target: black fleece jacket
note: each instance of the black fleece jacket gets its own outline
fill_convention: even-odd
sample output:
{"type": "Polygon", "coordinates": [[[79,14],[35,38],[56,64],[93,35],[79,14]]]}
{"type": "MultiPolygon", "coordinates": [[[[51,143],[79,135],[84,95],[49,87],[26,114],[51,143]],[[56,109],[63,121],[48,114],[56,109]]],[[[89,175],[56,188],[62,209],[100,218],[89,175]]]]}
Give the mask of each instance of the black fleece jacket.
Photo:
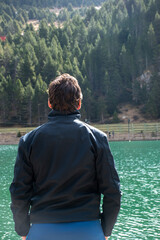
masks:
{"type": "Polygon", "coordinates": [[[26,236],[29,231],[31,223],[55,223],[79,221],[86,221],[100,219],[105,236],[110,236],[120,208],[120,200],[121,196],[120,189],[119,178],[115,168],[114,161],[108,143],[106,135],[102,132],[86,124],[79,120],[80,116],[78,110],[71,114],[65,114],[52,110],[49,115],[49,121],[41,126],[32,131],[21,138],[19,144],[17,157],[14,170],[14,177],[10,187],[11,199],[11,207],[15,224],[15,230],[21,236],[26,236]],[[101,194],[103,194],[103,213],[100,213],[100,206],[101,194]]]}

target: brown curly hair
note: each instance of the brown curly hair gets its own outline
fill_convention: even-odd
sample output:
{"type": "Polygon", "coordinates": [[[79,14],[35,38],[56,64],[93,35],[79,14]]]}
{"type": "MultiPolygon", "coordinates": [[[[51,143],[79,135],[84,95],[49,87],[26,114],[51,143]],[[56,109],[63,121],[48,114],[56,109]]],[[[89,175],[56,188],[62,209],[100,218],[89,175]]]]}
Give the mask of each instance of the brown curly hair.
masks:
{"type": "Polygon", "coordinates": [[[70,75],[66,73],[59,76],[54,80],[50,83],[48,91],[49,97],[49,101],[52,107],[52,109],[62,112],[66,113],[70,113],[75,111],[78,108],[80,100],[82,99],[82,94],[81,89],[78,83],[77,79],[70,75]]]}

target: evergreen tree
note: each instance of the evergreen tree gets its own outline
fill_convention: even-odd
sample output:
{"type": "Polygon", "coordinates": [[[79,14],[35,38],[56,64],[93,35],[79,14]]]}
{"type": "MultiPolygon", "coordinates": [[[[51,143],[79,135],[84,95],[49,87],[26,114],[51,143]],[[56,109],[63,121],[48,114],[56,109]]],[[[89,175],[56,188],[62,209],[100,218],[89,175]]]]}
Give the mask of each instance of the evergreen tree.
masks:
{"type": "Polygon", "coordinates": [[[35,68],[32,61],[30,56],[27,53],[24,57],[23,61],[22,59],[21,62],[19,64],[19,71],[18,76],[22,79],[23,85],[26,85],[28,80],[30,79],[33,85],[35,84],[36,78],[35,72],[35,68]]]}
{"type": "Polygon", "coordinates": [[[16,108],[15,114],[18,119],[19,124],[20,123],[22,119],[22,109],[23,103],[24,93],[24,89],[20,79],[16,79],[13,85],[13,90],[14,102],[15,110],[16,108]]]}
{"type": "Polygon", "coordinates": [[[147,34],[148,43],[147,50],[150,60],[150,63],[152,63],[153,57],[153,53],[156,43],[156,38],[154,28],[152,22],[149,26],[147,34]]]}
{"type": "Polygon", "coordinates": [[[36,81],[35,89],[34,102],[34,107],[35,111],[37,118],[36,116],[36,120],[40,126],[42,120],[42,122],[45,120],[47,116],[46,112],[47,98],[47,85],[42,79],[41,75],[39,74],[36,81]]]}
{"type": "Polygon", "coordinates": [[[146,106],[147,111],[147,115],[149,115],[149,117],[154,118],[160,118],[160,76],[157,74],[155,74],[152,79],[152,86],[149,96],[148,102],[146,106]]]}
{"type": "Polygon", "coordinates": [[[7,85],[8,85],[6,80],[2,74],[0,72],[0,115],[3,122],[5,123],[8,116],[8,109],[9,111],[8,107],[9,109],[8,102],[8,98],[7,85]]]}
{"type": "Polygon", "coordinates": [[[40,23],[39,28],[39,34],[40,38],[45,38],[47,40],[49,36],[49,32],[48,25],[47,21],[43,19],[40,23]]]}
{"type": "Polygon", "coordinates": [[[160,44],[160,13],[156,12],[155,17],[154,23],[154,27],[156,34],[157,43],[160,44]]]}
{"type": "Polygon", "coordinates": [[[57,67],[57,63],[52,59],[51,55],[49,55],[46,60],[44,64],[44,67],[42,75],[45,80],[45,81],[48,85],[52,79],[53,80],[56,76],[57,67]]]}
{"type": "Polygon", "coordinates": [[[25,88],[25,97],[24,95],[25,108],[26,112],[25,110],[26,116],[24,117],[27,123],[28,120],[28,124],[31,125],[32,125],[33,121],[33,116],[34,118],[32,111],[33,101],[35,92],[33,88],[30,80],[29,80],[25,88]]]}

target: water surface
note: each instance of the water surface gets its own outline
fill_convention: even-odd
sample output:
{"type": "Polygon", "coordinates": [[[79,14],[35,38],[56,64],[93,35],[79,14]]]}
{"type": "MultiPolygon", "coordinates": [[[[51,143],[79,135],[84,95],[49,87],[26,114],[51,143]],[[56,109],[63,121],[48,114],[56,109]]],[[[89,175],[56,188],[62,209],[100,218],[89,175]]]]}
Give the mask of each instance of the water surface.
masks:
{"type": "MultiPolygon", "coordinates": [[[[114,142],[110,143],[110,146],[115,159],[117,170],[118,170],[121,182],[121,188],[123,193],[121,210],[117,222],[113,231],[112,237],[108,238],[111,240],[126,240],[130,239],[143,240],[156,240],[160,239],[160,220],[159,216],[160,210],[160,189],[159,185],[160,175],[160,141],[143,141],[139,142],[114,142]]],[[[17,146],[7,145],[9,146],[0,146],[0,220],[0,239],[5,240],[16,240],[20,239],[14,231],[14,225],[10,208],[10,197],[8,189],[13,177],[13,168],[16,156],[17,146]]]]}

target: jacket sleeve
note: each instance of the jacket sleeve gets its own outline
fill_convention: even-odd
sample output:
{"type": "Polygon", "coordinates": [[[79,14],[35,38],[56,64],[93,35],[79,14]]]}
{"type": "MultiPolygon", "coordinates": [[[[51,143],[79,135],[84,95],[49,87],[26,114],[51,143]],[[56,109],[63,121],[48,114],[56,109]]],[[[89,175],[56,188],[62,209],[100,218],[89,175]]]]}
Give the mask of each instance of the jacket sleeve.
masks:
{"type": "Polygon", "coordinates": [[[11,209],[13,214],[13,218],[15,223],[15,230],[19,236],[25,236],[28,234],[30,227],[29,211],[30,207],[30,201],[32,194],[32,175],[33,177],[32,171],[32,167],[29,161],[28,160],[25,148],[25,144],[23,138],[21,138],[19,143],[18,152],[14,169],[14,177],[12,182],[10,186],[11,202],[11,209]]]}
{"type": "Polygon", "coordinates": [[[103,198],[103,203],[102,207],[103,211],[101,215],[101,223],[103,231],[105,236],[110,236],[115,223],[120,209],[120,201],[121,197],[120,186],[120,181],[117,172],[115,168],[114,160],[110,150],[107,138],[104,134],[99,140],[99,145],[97,153],[98,153],[96,161],[97,175],[99,189],[100,193],[104,195],[103,198]]]}

